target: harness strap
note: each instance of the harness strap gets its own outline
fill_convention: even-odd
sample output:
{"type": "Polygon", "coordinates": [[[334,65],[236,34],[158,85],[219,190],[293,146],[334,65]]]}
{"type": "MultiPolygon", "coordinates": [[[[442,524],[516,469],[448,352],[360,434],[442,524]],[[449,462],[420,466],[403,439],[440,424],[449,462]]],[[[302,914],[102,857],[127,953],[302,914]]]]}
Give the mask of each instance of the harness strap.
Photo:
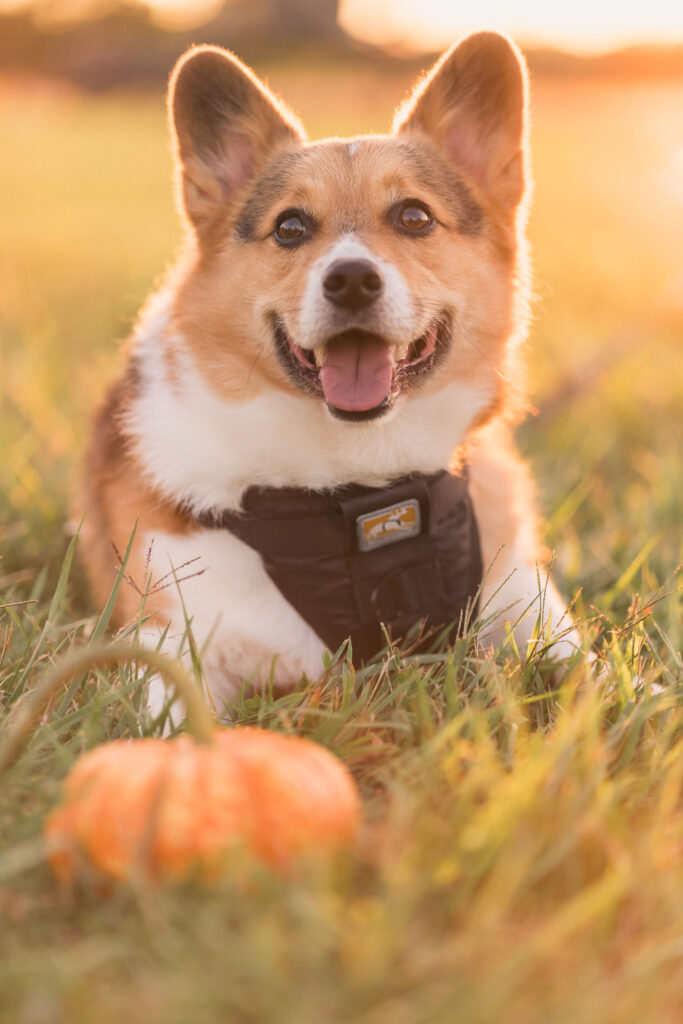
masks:
{"type": "Polygon", "coordinates": [[[287,599],[333,652],[350,636],[355,658],[367,660],[384,647],[383,624],[393,639],[399,639],[423,619],[432,627],[452,626],[456,631],[466,615],[475,609],[482,571],[479,537],[467,485],[467,475],[455,476],[444,470],[430,475],[415,474],[381,489],[352,484],[331,491],[314,491],[301,488],[251,487],[244,493],[243,512],[200,513],[195,520],[205,528],[226,529],[261,554],[266,571],[287,599]]]}

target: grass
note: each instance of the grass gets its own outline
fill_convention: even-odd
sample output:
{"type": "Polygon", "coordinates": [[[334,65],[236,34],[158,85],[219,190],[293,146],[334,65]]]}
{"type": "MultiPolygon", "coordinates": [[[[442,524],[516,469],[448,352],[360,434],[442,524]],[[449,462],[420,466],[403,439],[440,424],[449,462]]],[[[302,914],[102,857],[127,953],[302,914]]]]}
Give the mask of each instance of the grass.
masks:
{"type": "MultiPolygon", "coordinates": [[[[88,674],[57,695],[18,762],[0,782],[0,1021],[23,1024],[216,1021],[244,1024],[548,1024],[677,1024],[683,1002],[683,620],[678,567],[683,557],[681,472],[683,373],[680,236],[680,86],[541,82],[536,87],[534,133],[537,191],[531,230],[536,258],[537,315],[528,361],[537,414],[520,432],[520,445],[535,467],[558,582],[571,595],[604,669],[589,686],[577,664],[552,683],[542,651],[522,666],[505,657],[478,659],[466,639],[447,652],[416,660],[389,653],[383,663],[355,674],[349,665],[321,685],[304,681],[294,694],[244,696],[234,709],[237,720],[312,736],[339,754],[353,770],[363,794],[367,822],[357,852],[347,861],[283,882],[254,871],[246,883],[229,878],[212,890],[128,888],[103,901],[95,892],[59,893],[45,864],[40,827],[74,758],[104,740],[155,731],[141,712],[143,692],[126,668],[88,674]]],[[[66,651],[89,643],[96,621],[64,525],[91,410],[117,365],[116,345],[176,244],[161,99],[124,95],[93,99],[41,90],[0,93],[0,121],[6,146],[0,171],[0,452],[0,691],[4,716],[66,651]]],[[[294,101],[313,135],[383,129],[408,83],[397,78],[329,72],[323,91],[309,71],[274,68],[271,83],[294,101]]]]}

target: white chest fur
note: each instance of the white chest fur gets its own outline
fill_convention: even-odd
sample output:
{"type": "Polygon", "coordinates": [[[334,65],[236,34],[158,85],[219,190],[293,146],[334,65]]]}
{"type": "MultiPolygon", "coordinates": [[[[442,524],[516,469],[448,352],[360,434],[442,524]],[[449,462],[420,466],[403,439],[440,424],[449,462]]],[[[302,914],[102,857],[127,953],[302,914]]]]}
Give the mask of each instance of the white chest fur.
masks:
{"type": "Polygon", "coordinates": [[[490,387],[483,383],[479,388],[454,381],[436,394],[414,396],[381,420],[365,424],[336,421],[318,400],[273,390],[245,402],[227,401],[211,389],[178,339],[174,339],[180,371],[173,384],[167,379],[163,350],[166,317],[163,310],[142,326],[137,339],[137,356],[142,380],[140,392],[130,412],[127,428],[150,482],[170,500],[185,502],[195,511],[213,508],[238,508],[244,490],[250,485],[301,486],[322,489],[353,481],[379,486],[396,477],[414,471],[433,472],[448,465],[454,447],[463,440],[475,415],[490,400],[490,387]]]}

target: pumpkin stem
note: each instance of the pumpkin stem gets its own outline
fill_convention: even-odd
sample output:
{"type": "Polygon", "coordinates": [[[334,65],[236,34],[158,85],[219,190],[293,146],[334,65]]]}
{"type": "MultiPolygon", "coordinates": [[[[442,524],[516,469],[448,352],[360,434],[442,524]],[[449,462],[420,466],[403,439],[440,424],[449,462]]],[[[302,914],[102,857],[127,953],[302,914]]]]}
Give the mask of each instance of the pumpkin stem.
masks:
{"type": "Polygon", "coordinates": [[[198,742],[209,742],[214,730],[214,723],[207,709],[201,691],[179,663],[158,652],[139,645],[126,642],[116,642],[112,644],[95,646],[74,652],[50,669],[31,694],[16,706],[0,744],[0,775],[12,763],[21,750],[38,721],[45,705],[52,694],[71,678],[88,670],[114,664],[137,662],[152,668],[170,682],[185,704],[188,730],[198,742]]]}

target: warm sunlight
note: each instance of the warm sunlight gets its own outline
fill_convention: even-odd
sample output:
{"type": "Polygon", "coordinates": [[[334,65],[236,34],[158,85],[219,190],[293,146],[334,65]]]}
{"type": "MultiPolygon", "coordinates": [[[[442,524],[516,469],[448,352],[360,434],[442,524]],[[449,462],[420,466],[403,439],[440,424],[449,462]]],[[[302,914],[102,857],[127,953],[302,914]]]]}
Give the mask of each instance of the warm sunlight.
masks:
{"type": "Polygon", "coordinates": [[[0,1024],[683,1024],[683,0],[0,0],[0,1024]]]}
{"type": "Polygon", "coordinates": [[[187,0],[150,0],[149,5],[153,10],[159,21],[170,28],[180,28],[200,24],[217,13],[223,5],[223,0],[192,0],[189,4],[187,0]]]}
{"type": "Polygon", "coordinates": [[[644,3],[640,0],[598,4],[593,0],[576,0],[571,4],[550,4],[543,0],[517,5],[501,0],[482,0],[475,6],[453,4],[452,0],[375,0],[371,5],[365,0],[340,0],[340,22],[350,33],[366,41],[405,50],[438,50],[465,32],[488,27],[504,30],[528,45],[549,45],[586,53],[608,50],[637,43],[674,44],[683,41],[683,5],[660,0],[644,3]]]}
{"type": "MultiPolygon", "coordinates": [[[[506,31],[525,46],[549,46],[585,54],[598,53],[632,45],[683,45],[683,4],[664,0],[624,0],[620,3],[597,3],[593,0],[576,0],[571,4],[552,4],[542,0],[530,0],[521,6],[504,0],[482,0],[476,5],[457,4],[449,0],[339,0],[339,20],[343,28],[359,39],[401,52],[436,51],[461,35],[482,28],[494,28],[506,31]]],[[[142,0],[152,11],[157,22],[173,30],[200,25],[212,17],[224,6],[233,7],[239,21],[253,5],[236,0],[165,0],[142,0]]],[[[80,17],[86,12],[111,6],[97,0],[52,0],[44,4],[33,0],[0,0],[0,13],[34,8],[51,17],[80,17]]],[[[261,17],[265,27],[271,7],[286,10],[291,7],[293,19],[297,17],[302,8],[319,6],[322,0],[272,0],[271,4],[263,4],[261,17]]]]}

